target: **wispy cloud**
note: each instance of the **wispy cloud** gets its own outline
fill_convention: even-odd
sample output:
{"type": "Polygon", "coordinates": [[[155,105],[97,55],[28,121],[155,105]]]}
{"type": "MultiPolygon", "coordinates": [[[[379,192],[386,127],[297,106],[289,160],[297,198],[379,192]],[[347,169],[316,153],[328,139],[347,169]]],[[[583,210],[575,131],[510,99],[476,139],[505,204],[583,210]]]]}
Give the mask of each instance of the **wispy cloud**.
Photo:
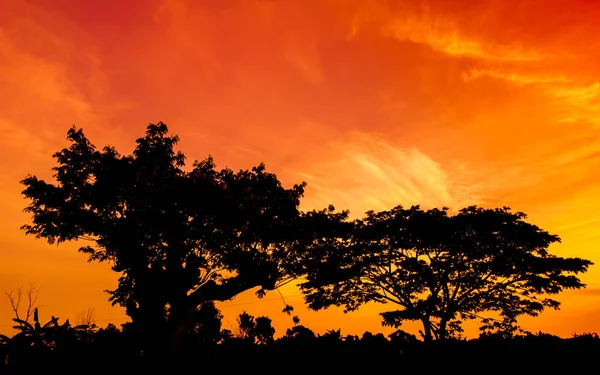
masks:
{"type": "Polygon", "coordinates": [[[409,206],[419,204],[425,207],[445,207],[457,208],[472,203],[477,196],[477,186],[465,187],[454,183],[450,175],[436,162],[416,148],[405,148],[395,147],[376,135],[357,132],[348,137],[344,142],[333,142],[321,164],[310,166],[306,171],[297,172],[299,176],[307,177],[309,184],[308,198],[311,206],[323,206],[332,202],[341,209],[349,208],[354,217],[360,216],[367,210],[389,209],[397,205],[409,206]]]}
{"type": "Polygon", "coordinates": [[[428,13],[418,16],[411,16],[393,21],[381,29],[384,36],[392,36],[400,40],[404,40],[416,43],[426,44],[435,50],[457,57],[467,57],[484,60],[507,62],[527,62],[544,60],[546,56],[539,52],[529,50],[517,44],[508,45],[494,44],[486,44],[462,35],[454,21],[450,18],[431,17],[428,13]]]}
{"type": "MultiPolygon", "coordinates": [[[[244,169],[262,161],[288,185],[305,179],[308,183],[305,207],[320,208],[332,203],[361,217],[365,210],[390,208],[398,204],[459,207],[475,203],[512,206],[531,214],[533,222],[565,234],[564,242],[555,249],[563,254],[596,256],[600,227],[592,215],[600,209],[599,187],[600,108],[598,102],[600,44],[593,38],[600,30],[598,1],[572,1],[567,7],[559,2],[482,0],[365,1],[355,0],[226,1],[161,0],[146,2],[54,2],[10,1],[6,12],[0,12],[0,133],[0,164],[3,219],[14,231],[2,235],[12,259],[20,252],[39,255],[46,249],[22,237],[14,224],[22,218],[18,179],[29,173],[47,176],[53,163],[50,155],[64,144],[65,131],[73,124],[83,127],[96,145],[114,144],[121,152],[128,153],[147,123],[163,120],[181,137],[181,148],[191,160],[213,154],[218,165],[244,169]]],[[[57,256],[66,279],[81,272],[80,259],[57,256]]],[[[357,323],[331,312],[344,331],[352,331],[357,323]]],[[[58,315],[75,306],[50,305],[58,315]]],[[[600,271],[591,270],[589,278],[600,281],[600,271]]],[[[24,263],[10,260],[1,271],[24,263]]],[[[49,288],[60,289],[48,272],[49,288]]],[[[21,278],[37,276],[23,269],[21,278]]],[[[106,299],[98,298],[99,312],[106,299]]],[[[9,314],[0,307],[0,318],[9,314]]]]}

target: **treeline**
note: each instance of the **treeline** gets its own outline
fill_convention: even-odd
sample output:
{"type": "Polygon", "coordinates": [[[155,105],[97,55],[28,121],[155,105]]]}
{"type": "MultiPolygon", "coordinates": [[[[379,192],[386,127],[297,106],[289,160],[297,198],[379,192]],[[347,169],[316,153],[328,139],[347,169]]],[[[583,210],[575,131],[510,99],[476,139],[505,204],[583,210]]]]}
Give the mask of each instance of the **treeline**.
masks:
{"type": "MultiPolygon", "coordinates": [[[[349,212],[336,210],[334,206],[304,212],[299,209],[306,182],[287,188],[262,164],[248,170],[217,169],[211,156],[186,168],[186,155],[174,149],[179,137],[169,135],[165,123],[150,124],[130,155],[122,155],[110,145],[98,150],[77,127],[68,131],[69,146],[55,153],[54,181],[47,182],[31,175],[22,180],[32,222],[21,227],[27,233],[54,243],[77,240],[90,261],[106,263],[118,276],[118,287],[110,292],[109,302],[124,307],[132,322],[119,334],[113,329],[82,333],[126,338],[126,349],[149,358],[179,354],[197,346],[215,317],[214,301],[227,301],[252,288],[260,296],[295,281],[313,311],[339,305],[350,312],[371,301],[392,306],[381,315],[383,325],[400,329],[404,321],[418,321],[422,327],[418,338],[400,333],[402,345],[446,345],[450,342],[464,342],[462,323],[468,320],[478,322],[483,338],[532,339],[517,325],[520,315],[536,316],[547,308],[558,309],[561,303],[553,297],[566,289],[585,288],[578,275],[586,272],[593,263],[586,259],[561,257],[549,252],[549,246],[561,239],[526,221],[526,214],[505,208],[466,207],[452,214],[448,208],[395,207],[384,211],[368,211],[361,219],[349,220],[349,212]]],[[[294,315],[295,326],[282,339],[272,340],[265,335],[268,317],[252,320],[261,334],[240,339],[217,331],[219,347],[245,347],[252,337],[268,348],[295,348],[295,344],[315,348],[333,338],[335,334],[310,338],[294,315]]],[[[395,349],[399,340],[376,336],[362,340],[338,338],[332,341],[344,348],[365,347],[367,342],[395,349]]],[[[293,306],[287,305],[282,312],[293,316],[293,306]]],[[[70,332],[80,332],[82,328],[61,327],[70,332]]],[[[59,329],[58,323],[52,323],[52,333],[59,329]]]]}
{"type": "MultiPolygon", "coordinates": [[[[244,312],[238,316],[236,327],[232,330],[222,328],[220,312],[211,303],[202,307],[205,317],[192,334],[188,335],[177,353],[170,352],[145,354],[137,349],[143,346],[131,323],[124,323],[120,329],[112,324],[100,329],[94,324],[73,326],[68,320],[61,324],[56,317],[43,324],[39,321],[37,310],[31,323],[15,318],[19,332],[11,338],[4,336],[0,339],[0,354],[3,364],[0,368],[17,373],[39,367],[60,366],[64,369],[93,364],[102,368],[120,368],[124,365],[138,366],[171,365],[193,362],[217,362],[225,358],[247,360],[251,358],[289,358],[295,361],[304,360],[311,361],[317,358],[331,365],[341,366],[359,362],[371,356],[378,356],[392,360],[397,364],[414,365],[427,358],[439,361],[453,358],[461,362],[483,360],[513,364],[523,361],[542,361],[541,365],[575,360],[582,361],[595,360],[600,352],[600,337],[594,333],[575,335],[570,338],[563,338],[542,332],[534,333],[529,332],[508,337],[492,334],[482,334],[476,339],[451,339],[431,341],[422,341],[412,334],[398,330],[387,336],[377,333],[365,332],[362,336],[342,335],[340,330],[329,330],[323,334],[316,334],[305,326],[296,324],[277,339],[269,317],[254,317],[244,312]]],[[[245,368],[249,363],[231,363],[228,368],[245,368]]],[[[446,363],[446,368],[454,368],[456,363],[446,363]]],[[[294,367],[304,367],[306,363],[294,367]]]]}

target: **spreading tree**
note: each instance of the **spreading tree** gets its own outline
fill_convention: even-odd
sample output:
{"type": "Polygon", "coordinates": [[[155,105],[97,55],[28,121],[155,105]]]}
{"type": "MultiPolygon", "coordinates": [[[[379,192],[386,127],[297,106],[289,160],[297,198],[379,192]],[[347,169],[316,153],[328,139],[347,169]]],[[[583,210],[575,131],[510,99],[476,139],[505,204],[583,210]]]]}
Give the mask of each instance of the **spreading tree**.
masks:
{"type": "Polygon", "coordinates": [[[548,248],[552,243],[559,242],[559,238],[525,221],[526,214],[512,211],[508,208],[489,209],[473,206],[462,209],[455,215],[449,215],[447,209],[422,210],[418,205],[407,209],[399,206],[389,210],[378,212],[369,211],[364,219],[356,221],[353,230],[339,233],[335,242],[331,239],[304,260],[308,269],[307,280],[301,285],[310,308],[317,310],[331,306],[344,306],[346,311],[351,311],[368,302],[391,303],[398,309],[382,313],[383,324],[399,328],[404,321],[420,321],[423,327],[421,334],[425,340],[445,339],[462,331],[461,323],[466,320],[477,320],[484,332],[511,333],[517,328],[517,317],[524,315],[536,316],[546,308],[559,309],[560,303],[551,297],[566,289],[576,289],[586,287],[576,275],[587,271],[592,262],[578,258],[565,258],[550,254],[548,248]]]}
{"type": "Polygon", "coordinates": [[[169,135],[165,123],[150,124],[131,155],[120,155],[114,147],[95,148],[80,129],[72,128],[67,132],[70,146],[52,155],[57,161],[53,182],[47,182],[30,175],[23,180],[24,194],[31,201],[25,212],[32,214],[33,222],[22,227],[28,233],[51,243],[69,241],[89,241],[78,249],[89,256],[89,261],[107,262],[120,275],[117,288],[109,292],[112,303],[123,306],[135,327],[148,334],[146,345],[154,337],[169,343],[159,333],[165,333],[176,342],[178,337],[194,329],[192,319],[196,311],[207,302],[228,300],[247,290],[257,288],[259,296],[296,278],[303,268],[295,254],[311,243],[315,235],[304,229],[317,227],[305,224],[316,218],[325,220],[334,214],[331,209],[302,213],[298,209],[305,182],[285,189],[275,175],[267,172],[263,163],[249,170],[217,169],[211,157],[195,162],[189,170],[185,170],[185,155],[174,150],[179,137],[169,135]]]}

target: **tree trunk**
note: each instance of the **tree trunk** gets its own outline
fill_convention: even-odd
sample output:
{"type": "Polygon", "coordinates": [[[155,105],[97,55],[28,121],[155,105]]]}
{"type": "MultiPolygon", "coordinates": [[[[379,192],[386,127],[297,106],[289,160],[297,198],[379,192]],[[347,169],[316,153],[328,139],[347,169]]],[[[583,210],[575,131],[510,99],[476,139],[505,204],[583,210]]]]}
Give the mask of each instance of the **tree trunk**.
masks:
{"type": "Polygon", "coordinates": [[[425,342],[429,342],[433,340],[431,323],[429,317],[423,317],[421,319],[423,326],[423,338],[425,342]]]}
{"type": "Polygon", "coordinates": [[[178,352],[185,340],[190,334],[193,328],[191,319],[193,311],[198,307],[194,305],[189,305],[186,301],[171,306],[169,320],[169,334],[171,346],[171,350],[174,352],[178,352]]]}
{"type": "Polygon", "coordinates": [[[447,338],[447,326],[448,320],[444,318],[443,317],[440,321],[437,331],[437,337],[439,340],[443,340],[447,338]]]}
{"type": "Polygon", "coordinates": [[[143,351],[145,357],[156,359],[164,354],[165,354],[168,334],[167,326],[164,314],[156,309],[151,310],[146,308],[147,309],[140,309],[137,319],[132,319],[133,326],[135,330],[136,335],[140,341],[140,347],[143,351]]]}
{"type": "Polygon", "coordinates": [[[133,307],[128,313],[132,320],[132,325],[139,342],[140,347],[143,351],[145,356],[157,358],[165,353],[168,334],[168,329],[165,314],[165,303],[162,297],[159,289],[151,289],[152,285],[142,284],[146,288],[138,288],[137,293],[137,307],[133,307]]]}

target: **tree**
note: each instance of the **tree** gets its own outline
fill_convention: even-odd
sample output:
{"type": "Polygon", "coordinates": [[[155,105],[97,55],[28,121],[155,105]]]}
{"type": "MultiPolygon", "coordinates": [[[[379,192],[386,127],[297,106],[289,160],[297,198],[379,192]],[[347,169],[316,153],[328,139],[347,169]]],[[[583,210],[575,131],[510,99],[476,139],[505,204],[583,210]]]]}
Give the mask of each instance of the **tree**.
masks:
{"type": "Polygon", "coordinates": [[[192,315],[192,319],[191,319],[196,337],[199,342],[203,344],[210,344],[217,343],[221,338],[221,329],[223,316],[212,300],[201,304],[192,315]]]}
{"type": "Polygon", "coordinates": [[[245,311],[238,315],[237,321],[239,334],[238,335],[240,339],[247,340],[252,343],[256,343],[264,345],[272,343],[274,339],[275,330],[272,326],[272,321],[270,318],[263,316],[256,318],[245,311]]]}
{"type": "Polygon", "coordinates": [[[345,307],[345,311],[351,311],[368,302],[394,303],[399,309],[382,313],[383,324],[399,328],[404,320],[420,321],[424,327],[421,333],[425,340],[444,339],[461,332],[463,320],[478,319],[482,331],[513,330],[517,327],[517,317],[524,315],[536,316],[546,308],[559,309],[560,303],[550,297],[566,289],[576,289],[586,287],[576,275],[587,271],[592,262],[583,259],[558,257],[547,252],[549,245],[561,239],[525,221],[526,215],[520,212],[512,213],[509,208],[487,209],[473,206],[462,209],[454,216],[448,215],[447,209],[422,210],[418,205],[407,209],[399,206],[387,211],[377,212],[369,211],[364,219],[356,221],[354,232],[340,235],[335,246],[323,246],[310,257],[304,258],[309,270],[306,281],[301,286],[310,307],[317,310],[333,305],[345,307]]]}
{"type": "Polygon", "coordinates": [[[313,340],[317,337],[314,332],[308,328],[302,325],[295,325],[291,328],[288,328],[285,335],[281,338],[285,341],[285,340],[289,341],[293,340],[297,342],[304,342],[313,340]]]}
{"type": "MultiPolygon", "coordinates": [[[[145,332],[150,336],[143,342],[161,341],[160,331],[176,339],[193,330],[191,316],[204,302],[228,300],[249,289],[257,288],[259,296],[295,279],[301,268],[294,253],[309,245],[314,235],[303,229],[304,223],[320,212],[301,214],[298,208],[306,183],[298,184],[289,189],[282,186],[276,175],[267,172],[263,163],[249,170],[217,169],[211,157],[195,162],[190,170],[185,170],[185,155],[174,150],[179,137],[169,136],[166,124],[149,124],[144,138],[139,138],[132,155],[122,156],[112,146],[97,150],[86,137],[81,129],[72,128],[66,133],[71,145],[53,155],[59,165],[53,168],[55,183],[49,183],[29,175],[21,182],[25,187],[23,194],[32,201],[25,211],[32,215],[34,223],[22,226],[27,234],[46,239],[49,243],[86,240],[92,243],[79,249],[93,261],[108,262],[120,276],[117,289],[109,291],[111,303],[123,306],[140,332],[145,332]]],[[[331,214],[324,210],[321,216],[331,214]]]]}
{"type": "Polygon", "coordinates": [[[266,316],[256,317],[255,324],[255,328],[254,330],[256,338],[259,344],[271,344],[274,340],[275,329],[272,325],[272,320],[266,316]]]}

